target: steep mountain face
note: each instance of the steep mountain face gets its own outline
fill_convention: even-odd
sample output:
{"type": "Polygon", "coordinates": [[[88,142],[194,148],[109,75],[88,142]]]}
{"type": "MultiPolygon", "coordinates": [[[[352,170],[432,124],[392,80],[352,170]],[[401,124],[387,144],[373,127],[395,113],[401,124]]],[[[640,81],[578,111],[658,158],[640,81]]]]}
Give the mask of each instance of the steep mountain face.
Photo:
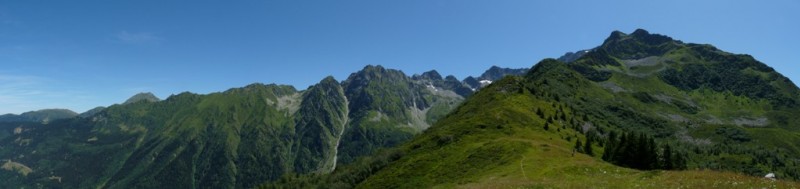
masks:
{"type": "Polygon", "coordinates": [[[589,49],[587,50],[582,50],[574,52],[568,52],[563,55],[556,60],[567,63],[570,63],[580,58],[584,55],[591,51],[593,49],[589,49]]]}
{"type": "Polygon", "coordinates": [[[161,100],[153,94],[149,92],[144,92],[146,93],[139,93],[133,96],[126,100],[123,104],[128,104],[137,102],[141,101],[152,102],[156,102],[161,100]]]}
{"type": "Polygon", "coordinates": [[[44,110],[32,111],[23,113],[19,115],[11,114],[0,115],[0,122],[34,122],[47,123],[54,120],[70,118],[77,116],[78,114],[70,110],[64,109],[42,109],[44,110]]]}
{"type": "Polygon", "coordinates": [[[375,66],[369,66],[340,83],[330,76],[301,92],[290,86],[255,84],[206,95],[183,93],[161,100],[147,93],[137,94],[125,103],[91,111],[74,118],[54,121],[46,125],[36,122],[0,124],[0,160],[9,168],[0,170],[0,188],[9,188],[41,186],[52,188],[251,188],[256,184],[275,179],[286,173],[330,173],[338,166],[375,150],[400,144],[420,132],[460,103],[464,99],[450,90],[432,89],[398,71],[375,66]]]}
{"type": "Polygon", "coordinates": [[[509,75],[514,76],[521,76],[528,72],[528,68],[511,69],[513,68],[501,68],[497,66],[492,66],[479,77],[474,77],[470,76],[464,79],[462,83],[468,85],[473,91],[479,89],[488,85],[497,80],[509,75]]]}
{"type": "Polygon", "coordinates": [[[484,80],[496,81],[508,75],[520,76],[526,74],[529,70],[524,68],[517,69],[505,68],[501,68],[497,66],[492,66],[492,67],[482,74],[479,78],[479,79],[484,80]]]}
{"type": "Polygon", "coordinates": [[[628,34],[615,32],[600,46],[570,64],[551,59],[542,60],[523,77],[506,77],[479,91],[422,134],[397,148],[342,168],[329,175],[282,179],[282,184],[268,183],[262,187],[285,186],[301,183],[307,188],[338,186],[362,188],[509,187],[553,187],[576,188],[595,187],[696,188],[723,187],[798,187],[797,183],[788,181],[800,179],[798,168],[800,151],[795,144],[800,143],[799,119],[789,115],[800,115],[798,87],[769,67],[747,55],[726,53],[710,46],[686,43],[642,30],[628,34]],[[639,164],[676,169],[672,171],[644,171],[627,168],[631,166],[620,161],[634,161],[639,164]],[[762,176],[772,173],[784,181],[764,182],[762,176]],[[747,87],[757,87],[761,92],[751,91],[747,87]],[[641,153],[635,149],[648,149],[649,153],[641,153]]]}
{"type": "Polygon", "coordinates": [[[434,90],[440,90],[440,89],[452,91],[461,96],[466,97],[470,95],[474,92],[468,85],[461,82],[453,75],[449,75],[444,78],[443,79],[436,70],[432,70],[419,75],[415,75],[410,78],[416,82],[422,84],[434,90]]]}
{"type": "Polygon", "coordinates": [[[337,162],[338,148],[345,129],[349,121],[349,114],[348,101],[344,94],[344,91],[337,81],[331,77],[327,77],[318,84],[312,87],[304,93],[298,114],[297,122],[295,128],[295,132],[299,138],[299,142],[294,145],[292,149],[298,149],[296,162],[299,168],[298,172],[316,172],[327,173],[334,170],[337,162]]]}
{"type": "Polygon", "coordinates": [[[415,75],[410,78],[413,80],[434,89],[442,89],[452,91],[463,97],[467,97],[471,95],[479,89],[488,85],[497,80],[509,75],[520,76],[524,75],[529,70],[525,68],[514,69],[510,68],[503,68],[496,66],[492,66],[478,77],[469,76],[460,82],[455,76],[449,75],[444,78],[435,70],[428,71],[420,75],[415,75]]]}
{"type": "Polygon", "coordinates": [[[477,78],[470,76],[469,76],[463,80],[463,83],[469,86],[471,88],[469,89],[475,90],[480,87],[481,87],[481,83],[477,78]]]}
{"type": "Polygon", "coordinates": [[[469,87],[469,86],[458,80],[455,76],[451,75],[449,75],[445,77],[444,82],[442,82],[441,87],[442,88],[446,90],[450,90],[455,92],[455,93],[460,95],[463,97],[467,97],[475,92],[469,87]]]}
{"type": "Polygon", "coordinates": [[[443,80],[443,78],[436,70],[432,70],[430,71],[424,72],[420,75],[421,74],[414,74],[412,77],[413,80],[424,80],[435,81],[439,81],[443,80]]]}
{"type": "MultiPolygon", "coordinates": [[[[349,100],[350,122],[344,134],[340,148],[340,161],[345,162],[350,162],[356,157],[369,154],[375,150],[384,147],[397,145],[409,139],[416,134],[428,128],[433,122],[446,114],[464,99],[452,91],[439,89],[424,85],[424,82],[419,82],[407,76],[398,70],[386,69],[380,66],[367,66],[362,70],[349,76],[342,84],[346,95],[349,100]]],[[[435,76],[439,74],[427,74],[435,76]]]]}

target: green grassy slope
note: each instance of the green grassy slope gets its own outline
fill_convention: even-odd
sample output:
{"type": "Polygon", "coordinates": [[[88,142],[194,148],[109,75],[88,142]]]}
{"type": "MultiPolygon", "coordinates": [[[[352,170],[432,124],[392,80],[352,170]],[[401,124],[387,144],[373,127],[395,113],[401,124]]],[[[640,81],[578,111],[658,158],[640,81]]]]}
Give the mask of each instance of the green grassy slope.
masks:
{"type": "Polygon", "coordinates": [[[459,187],[474,188],[497,187],[556,187],[563,188],[586,187],[643,187],[647,188],[680,187],[797,187],[795,182],[775,181],[733,173],[710,171],[642,171],[619,167],[602,161],[599,156],[602,152],[601,146],[594,146],[595,156],[572,152],[575,140],[585,141],[584,136],[570,126],[571,119],[582,116],[581,111],[570,108],[569,103],[559,92],[547,88],[553,86],[568,90],[570,86],[586,91],[572,93],[578,100],[582,96],[595,96],[599,100],[613,97],[608,95],[598,95],[592,92],[604,93],[601,87],[586,80],[580,80],[578,75],[559,63],[546,60],[534,68],[528,79],[507,78],[476,94],[455,111],[423,134],[401,148],[405,155],[390,163],[359,184],[359,188],[398,188],[459,187]],[[559,96],[564,102],[555,101],[554,96],[559,96]],[[539,109],[544,113],[544,118],[536,113],[539,109]],[[552,121],[546,121],[552,117],[557,117],[552,121]],[[567,119],[560,119],[562,113],[567,119]],[[544,129],[545,124],[549,125],[549,129],[544,129]]]}
{"type": "Polygon", "coordinates": [[[296,167],[301,168],[296,172],[313,172],[326,173],[331,171],[335,168],[336,160],[338,153],[337,149],[340,143],[345,128],[349,121],[348,102],[341,87],[336,80],[331,77],[327,77],[320,83],[306,91],[298,113],[297,122],[295,126],[295,131],[299,138],[292,148],[297,150],[296,167]]]}
{"type": "Polygon", "coordinates": [[[720,188],[776,188],[797,187],[798,171],[798,121],[795,115],[800,115],[797,103],[800,99],[797,86],[764,64],[746,55],[729,54],[707,45],[688,44],[642,30],[629,34],[615,32],[601,45],[569,65],[549,58],[535,65],[525,77],[508,77],[475,94],[429,129],[402,146],[359,160],[328,175],[304,175],[284,176],[279,181],[263,184],[260,188],[450,188],[539,187],[580,188],[592,187],[627,188],[720,188]],[[601,157],[609,143],[608,137],[612,132],[643,133],[654,137],[658,145],[653,156],[664,157],[664,145],[669,144],[675,156],[685,160],[686,171],[645,171],[625,168],[603,161],[601,157]],[[577,142],[591,140],[593,155],[572,152],[577,142]],[[780,181],[759,178],[768,173],[775,173],[780,181]]]}
{"type": "Polygon", "coordinates": [[[7,175],[11,178],[8,186],[45,185],[54,187],[81,188],[106,187],[115,188],[180,186],[187,187],[210,186],[224,188],[237,186],[242,187],[281,175],[286,170],[294,170],[289,144],[279,136],[290,131],[293,121],[289,110],[279,107],[278,102],[281,97],[295,95],[296,91],[291,87],[271,85],[252,85],[247,87],[208,95],[180,94],[157,103],[142,101],[125,105],[115,105],[92,117],[67,120],[45,126],[21,124],[22,132],[3,139],[2,157],[23,163],[35,171],[26,177],[7,175]],[[51,177],[61,178],[58,182],[47,179],[51,177]]]}

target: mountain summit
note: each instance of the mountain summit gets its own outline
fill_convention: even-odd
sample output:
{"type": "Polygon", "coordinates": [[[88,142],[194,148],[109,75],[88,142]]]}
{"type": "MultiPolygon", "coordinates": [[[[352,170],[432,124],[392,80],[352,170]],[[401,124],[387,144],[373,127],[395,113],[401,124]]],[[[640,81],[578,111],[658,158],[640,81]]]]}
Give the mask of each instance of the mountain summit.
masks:
{"type": "Polygon", "coordinates": [[[765,99],[776,105],[797,105],[797,98],[800,91],[789,79],[778,73],[774,69],[746,54],[734,54],[722,51],[711,45],[686,43],[660,34],[654,34],[642,29],[638,29],[629,35],[615,31],[603,44],[571,64],[572,68],[581,73],[588,78],[595,81],[618,80],[621,76],[644,78],[652,76],[656,76],[666,84],[684,91],[707,89],[719,92],[729,92],[733,94],[755,99],[765,99]]]}
{"type": "Polygon", "coordinates": [[[149,102],[156,102],[161,100],[153,94],[149,92],[143,92],[135,95],[126,100],[123,104],[129,104],[138,102],[142,101],[149,102]]]}

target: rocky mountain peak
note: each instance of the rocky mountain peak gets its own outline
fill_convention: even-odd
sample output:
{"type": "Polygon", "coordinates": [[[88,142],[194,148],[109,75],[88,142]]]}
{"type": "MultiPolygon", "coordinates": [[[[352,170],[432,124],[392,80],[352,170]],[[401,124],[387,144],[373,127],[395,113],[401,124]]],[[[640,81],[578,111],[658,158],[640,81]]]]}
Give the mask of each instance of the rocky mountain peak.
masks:
{"type": "Polygon", "coordinates": [[[417,80],[431,80],[435,81],[442,80],[442,76],[435,70],[429,70],[431,71],[423,72],[421,75],[417,74],[413,75],[412,78],[412,79],[417,80]]]}

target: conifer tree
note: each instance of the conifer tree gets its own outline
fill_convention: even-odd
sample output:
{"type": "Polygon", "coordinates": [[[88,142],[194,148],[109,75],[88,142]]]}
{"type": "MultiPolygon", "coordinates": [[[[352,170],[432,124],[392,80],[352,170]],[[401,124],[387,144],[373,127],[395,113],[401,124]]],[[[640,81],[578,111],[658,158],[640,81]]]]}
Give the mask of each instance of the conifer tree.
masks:
{"type": "Polygon", "coordinates": [[[663,161],[662,168],[668,170],[674,169],[673,163],[672,150],[670,145],[669,144],[665,144],[662,156],[663,156],[663,161]]]}
{"type": "Polygon", "coordinates": [[[585,154],[592,156],[594,155],[593,152],[591,145],[592,147],[592,140],[587,138],[586,142],[583,147],[583,150],[585,154]]]}

